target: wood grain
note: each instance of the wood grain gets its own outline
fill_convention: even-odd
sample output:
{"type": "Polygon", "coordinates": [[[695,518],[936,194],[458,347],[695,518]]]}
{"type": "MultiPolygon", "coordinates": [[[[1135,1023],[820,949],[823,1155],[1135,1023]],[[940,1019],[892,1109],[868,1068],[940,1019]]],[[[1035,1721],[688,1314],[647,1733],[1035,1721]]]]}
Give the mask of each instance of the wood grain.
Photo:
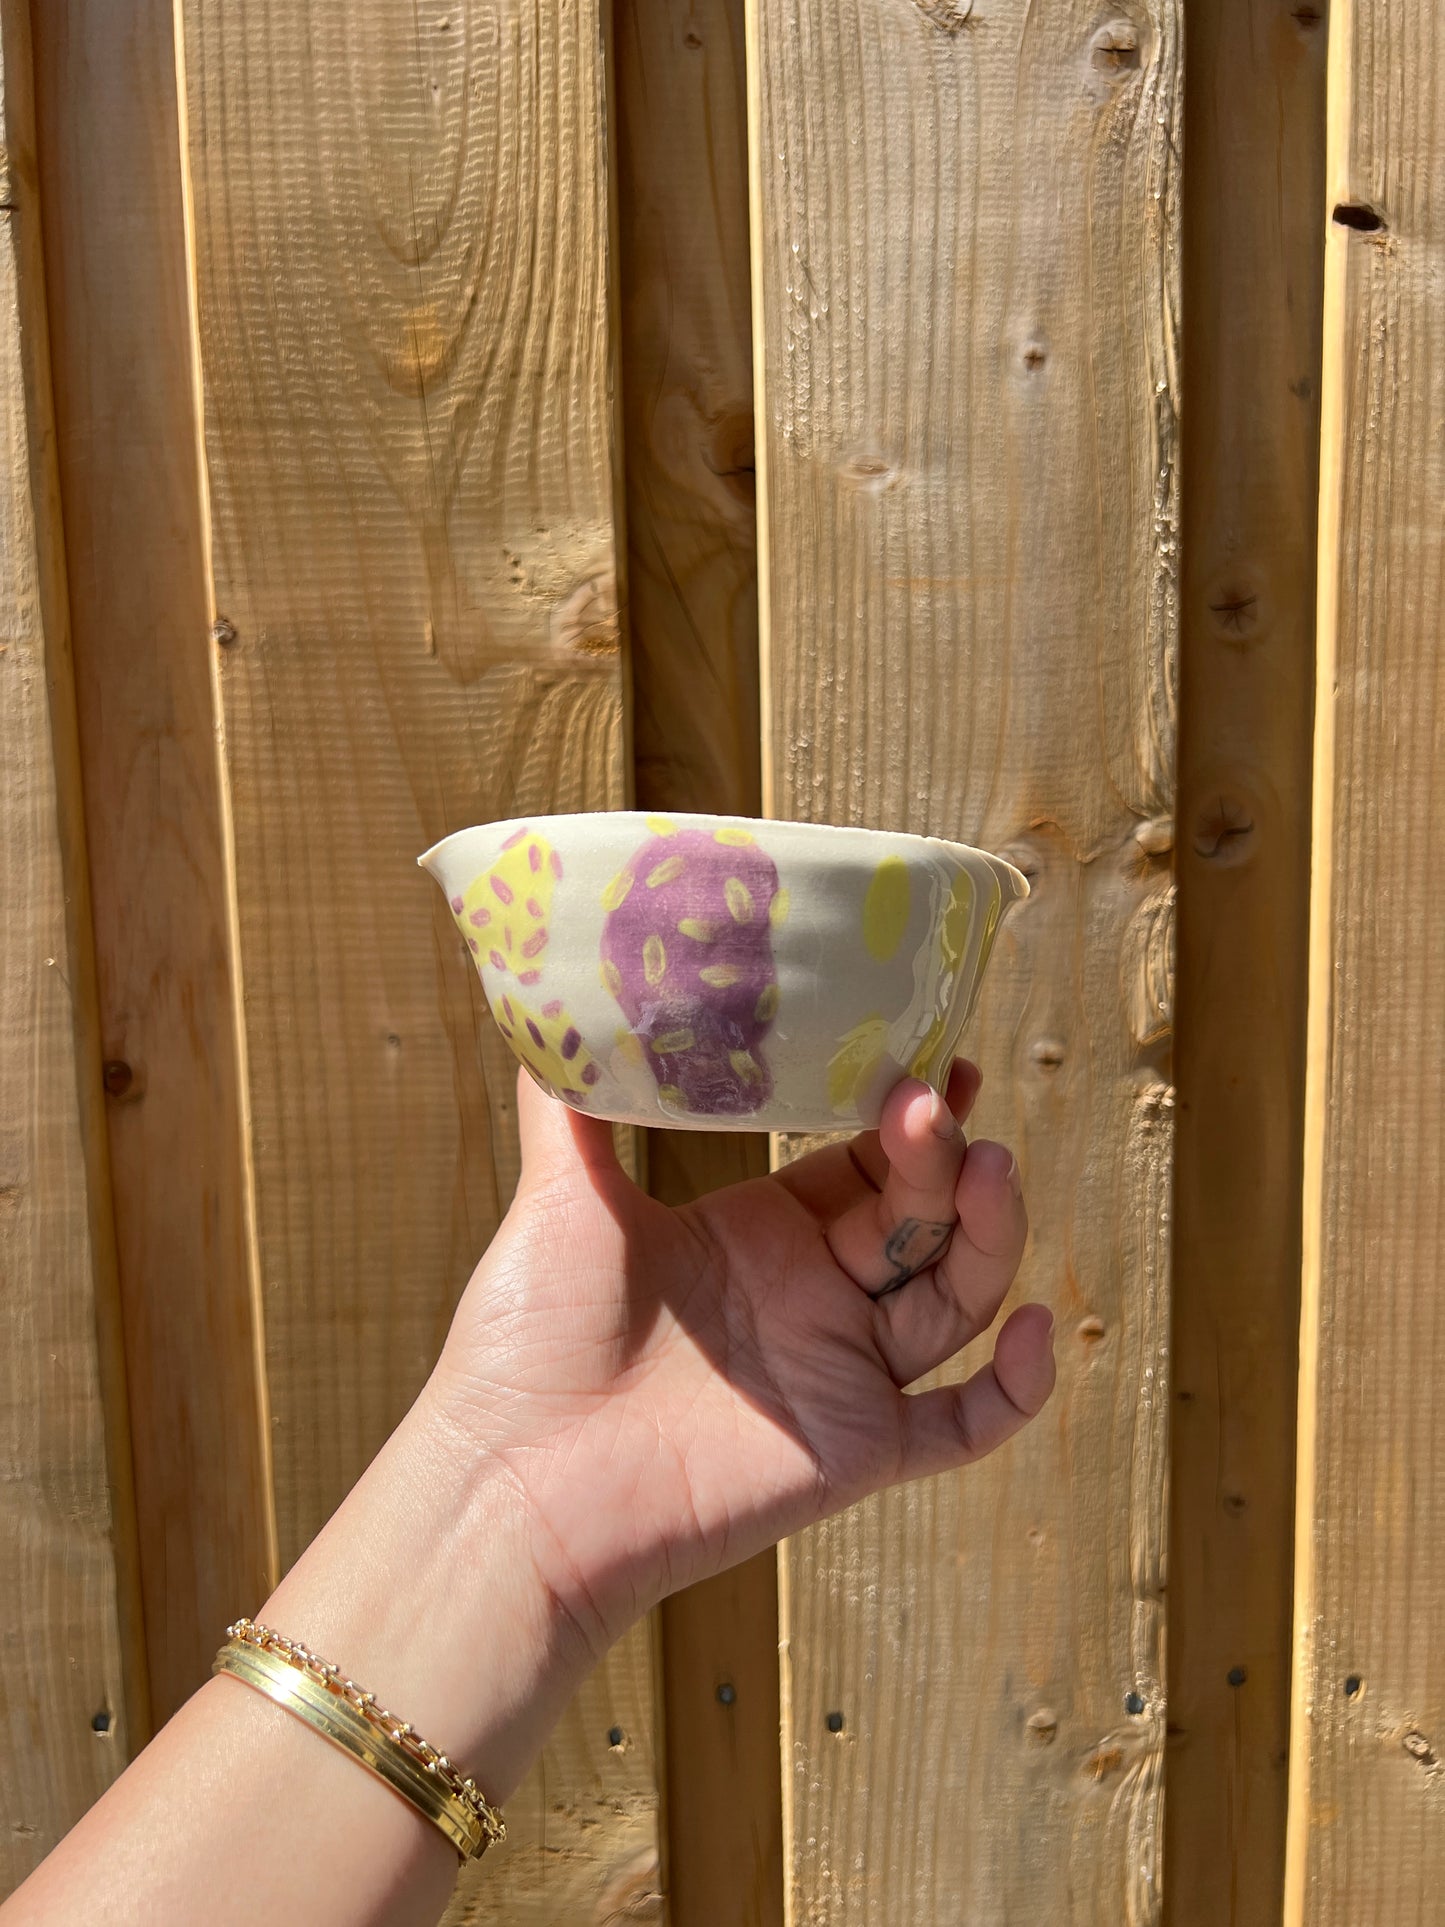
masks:
{"type": "Polygon", "coordinates": [[[227,836],[218,757],[178,131],[173,15],[169,0],[118,10],[99,0],[57,0],[35,11],[36,53],[60,476],[71,568],[70,599],[95,919],[99,995],[151,1688],[156,1719],[163,1722],[205,1678],[226,1624],[259,1605],[275,1582],[275,1552],[255,1285],[250,1249],[239,1042],[231,946],[227,836]]]}
{"type": "Polygon", "coordinates": [[[1031,873],[1035,892],[1001,937],[973,1039],[986,1076],[979,1128],[1013,1142],[1025,1169],[1035,1227],[1021,1287],[1056,1309],[1061,1384],[1047,1417],[985,1468],[879,1499],[793,1542],[784,1550],[785,1784],[790,1917],[798,1923],[1157,1919],[1164,1745],[1163,1630],[1172,914],[1169,868],[1153,826],[1172,811],[1177,553],[1176,465],[1180,12],[1167,0],[1105,23],[1087,8],[1011,1],[988,10],[859,0],[752,0],[752,49],[765,685],[766,784],[778,813],[966,836],[1011,853],[1031,873]]]}
{"type": "Polygon", "coordinates": [[[1173,1923],[1277,1923],[1282,1908],[1288,1752],[1311,732],[1313,701],[1326,32],[1322,13],[1262,0],[1235,0],[1188,15],[1184,291],[1188,428],[1183,443],[1183,588],[1178,820],[1179,951],[1169,1550],[1169,1753],[1164,1914],[1173,1923]]]}
{"type": "Polygon", "coordinates": [[[0,479],[0,895],[0,1447],[0,1881],[3,1899],[116,1775],[147,1730],[144,1662],[139,1633],[119,1334],[100,1085],[94,978],[49,375],[28,10],[23,0],[0,3],[0,479]]]}
{"type": "MultiPolygon", "coordinates": [[[[636,795],[640,808],[757,814],[761,807],[744,21],[741,0],[626,0],[616,11],[620,304],[636,795]]],[[[770,1553],[672,1598],[662,1608],[669,1917],[676,1927],[775,1927],[783,1915],[776,1558],[770,1553]]],[[[672,1204],[767,1170],[766,1139],[750,1135],[650,1132],[647,1162],[652,1193],[672,1204]]]]}
{"type": "Polygon", "coordinates": [[[1445,316],[1439,296],[1445,236],[1445,29],[1437,9],[1413,3],[1375,9],[1344,1],[1331,19],[1319,627],[1305,1166],[1297,1628],[1286,1921],[1321,1927],[1384,1919],[1408,1927],[1438,1919],[1445,1880],[1445,1653],[1439,1600],[1445,1587],[1445,1425],[1440,1408],[1445,1326],[1438,1271],[1445,1228],[1438,1149],[1445,1124],[1445,1070],[1437,1040],[1445,988],[1445,907],[1433,882],[1445,860],[1445,690],[1438,634],[1445,577],[1445,316]]]}
{"type": "MultiPolygon", "coordinates": [[[[624,799],[611,221],[602,22],[595,0],[565,8],[475,0],[418,9],[183,0],[184,98],[220,687],[232,821],[255,1191],[281,1563],[292,1560],[413,1398],[436,1355],[458,1293],[516,1182],[514,1065],[490,1023],[443,902],[414,857],[445,830],[515,813],[615,805],[624,799]]],[[[513,1846],[473,1874],[459,1918],[544,1923],[578,1918],[558,1870],[576,1860],[589,1891],[634,1878],[638,1851],[659,1856],[654,1745],[638,1740],[607,1776],[633,1819],[596,1829],[597,1735],[653,1733],[653,1646],[644,1626],[586,1690],[577,1718],[592,1751],[561,1736],[514,1813],[513,1846]]]]}

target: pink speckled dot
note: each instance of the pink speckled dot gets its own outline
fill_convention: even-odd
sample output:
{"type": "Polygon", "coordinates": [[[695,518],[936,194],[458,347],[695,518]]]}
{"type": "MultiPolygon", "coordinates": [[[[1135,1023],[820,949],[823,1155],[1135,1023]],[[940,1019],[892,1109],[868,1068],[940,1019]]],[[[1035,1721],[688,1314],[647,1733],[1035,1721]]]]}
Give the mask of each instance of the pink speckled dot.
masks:
{"type": "Polygon", "coordinates": [[[534,842],[529,846],[528,855],[530,868],[535,873],[541,869],[542,855],[540,846],[534,842]]]}
{"type": "Polygon", "coordinates": [[[491,922],[491,912],[483,906],[476,909],[470,913],[469,920],[473,927],[480,928],[491,922]]]}
{"type": "Polygon", "coordinates": [[[489,878],[490,888],[503,905],[510,906],[514,900],[514,894],[510,886],[500,877],[494,875],[489,878]]]}
{"type": "Polygon", "coordinates": [[[555,1019],[561,1015],[563,1008],[562,999],[553,999],[542,1006],[542,1015],[549,1019],[555,1019]]]}
{"type": "Polygon", "coordinates": [[[489,961],[494,968],[500,971],[506,969],[506,960],[500,951],[494,949],[490,952],[489,961]]]}
{"type": "Polygon", "coordinates": [[[535,898],[528,898],[525,906],[529,915],[539,921],[543,918],[544,913],[541,906],[535,898]]]}
{"type": "Polygon", "coordinates": [[[549,863],[555,878],[561,879],[563,872],[563,867],[560,855],[556,850],[552,850],[549,855],[549,863]]]}
{"type": "Polygon", "coordinates": [[[471,951],[474,953],[479,953],[480,947],[478,939],[472,936],[468,936],[467,941],[471,951]]]}
{"type": "Polygon", "coordinates": [[[598,1066],[594,1061],[590,1061],[582,1068],[581,1075],[584,1085],[590,1086],[595,1084],[599,1079],[600,1071],[598,1066]]]}
{"type": "Polygon", "coordinates": [[[463,912],[464,902],[460,896],[455,896],[450,899],[452,909],[455,915],[459,915],[463,912]]]}
{"type": "Polygon", "coordinates": [[[507,839],[502,846],[502,850],[508,850],[520,843],[529,833],[529,828],[524,826],[507,839]]]}
{"type": "Polygon", "coordinates": [[[520,985],[531,986],[540,981],[541,973],[537,968],[518,973],[517,980],[520,985]]]}

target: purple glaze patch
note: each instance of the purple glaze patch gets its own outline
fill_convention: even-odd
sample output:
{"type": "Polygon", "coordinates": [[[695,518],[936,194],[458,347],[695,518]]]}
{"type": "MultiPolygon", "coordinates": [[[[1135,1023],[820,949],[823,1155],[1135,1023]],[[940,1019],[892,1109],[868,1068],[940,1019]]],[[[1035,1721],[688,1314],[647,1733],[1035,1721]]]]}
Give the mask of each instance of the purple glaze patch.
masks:
{"type": "Polygon", "coordinates": [[[604,974],[634,1034],[641,1040],[658,1088],[680,1108],[702,1115],[746,1116],[758,1110],[772,1094],[772,1076],[761,1047],[776,1012],[778,997],[769,912],[780,885],[775,864],[755,842],[721,842],[704,830],[685,830],[653,837],[634,854],[607,892],[608,915],[600,944],[604,974]]]}

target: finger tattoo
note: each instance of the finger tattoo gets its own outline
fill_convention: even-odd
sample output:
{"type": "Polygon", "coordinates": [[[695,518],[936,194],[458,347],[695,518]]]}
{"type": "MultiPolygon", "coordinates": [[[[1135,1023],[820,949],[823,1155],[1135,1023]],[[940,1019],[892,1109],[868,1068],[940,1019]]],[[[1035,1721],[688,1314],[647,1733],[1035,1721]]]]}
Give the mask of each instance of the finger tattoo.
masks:
{"type": "Polygon", "coordinates": [[[901,1221],[890,1234],[884,1246],[884,1256],[894,1273],[880,1289],[870,1294],[875,1300],[898,1289],[940,1259],[950,1243],[956,1222],[923,1221],[910,1217],[901,1221]]]}

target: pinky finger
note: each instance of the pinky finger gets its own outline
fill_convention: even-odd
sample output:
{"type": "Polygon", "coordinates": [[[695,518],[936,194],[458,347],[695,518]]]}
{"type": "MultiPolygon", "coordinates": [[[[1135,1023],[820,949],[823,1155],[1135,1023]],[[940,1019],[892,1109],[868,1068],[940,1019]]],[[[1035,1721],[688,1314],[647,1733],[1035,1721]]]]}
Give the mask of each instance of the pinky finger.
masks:
{"type": "Polygon", "coordinates": [[[904,1396],[905,1446],[902,1477],[910,1479],[959,1468],[986,1456],[1025,1426],[1044,1406],[1055,1384],[1051,1315],[1044,1306],[1032,1304],[1018,1307],[999,1331],[992,1360],[964,1383],[904,1396]]]}

